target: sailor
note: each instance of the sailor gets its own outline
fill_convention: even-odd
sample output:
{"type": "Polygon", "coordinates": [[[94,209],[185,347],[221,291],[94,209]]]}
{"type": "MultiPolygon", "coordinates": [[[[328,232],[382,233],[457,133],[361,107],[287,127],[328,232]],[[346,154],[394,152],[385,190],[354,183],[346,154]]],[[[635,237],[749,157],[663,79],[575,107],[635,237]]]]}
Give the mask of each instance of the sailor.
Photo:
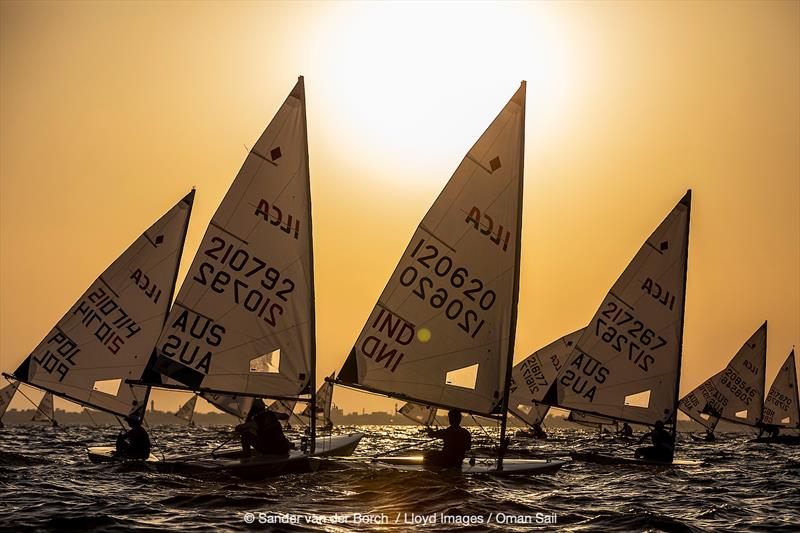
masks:
{"type": "Polygon", "coordinates": [[[148,433],[142,426],[142,419],[137,415],[130,415],[125,419],[130,428],[127,432],[118,434],[116,445],[117,455],[130,459],[146,460],[150,455],[150,449],[151,445],[148,433]]]}
{"type": "Polygon", "coordinates": [[[657,421],[652,431],[643,435],[638,442],[642,443],[647,437],[651,438],[653,446],[638,448],[635,452],[635,457],[651,460],[665,462],[672,462],[674,451],[674,442],[672,434],[665,430],[663,422],[657,421]]]}
{"type": "Polygon", "coordinates": [[[277,413],[267,410],[262,400],[257,397],[253,403],[244,423],[236,426],[235,430],[241,434],[242,450],[248,455],[252,449],[261,454],[268,455],[287,455],[292,445],[285,436],[280,420],[288,420],[288,415],[284,413],[277,413]]]}
{"type": "Polygon", "coordinates": [[[622,427],[616,434],[622,437],[632,437],[633,435],[633,431],[629,424],[625,422],[622,427]]]}
{"type": "Polygon", "coordinates": [[[430,451],[425,454],[425,464],[446,467],[460,467],[467,452],[471,446],[471,433],[460,425],[462,418],[461,412],[457,409],[451,409],[448,413],[448,417],[450,424],[446,429],[434,430],[430,428],[427,429],[428,436],[443,440],[442,450],[430,451]]]}
{"type": "Polygon", "coordinates": [[[533,438],[540,439],[547,439],[547,434],[539,423],[535,423],[532,427],[532,434],[533,438]]]}

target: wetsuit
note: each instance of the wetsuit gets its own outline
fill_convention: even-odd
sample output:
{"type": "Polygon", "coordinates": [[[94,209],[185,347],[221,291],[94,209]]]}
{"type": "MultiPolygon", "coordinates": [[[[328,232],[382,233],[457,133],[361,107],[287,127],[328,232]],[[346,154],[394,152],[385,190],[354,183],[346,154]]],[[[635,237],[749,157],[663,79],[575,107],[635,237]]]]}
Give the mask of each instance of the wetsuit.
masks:
{"type": "Polygon", "coordinates": [[[649,434],[651,438],[653,446],[640,448],[636,449],[635,456],[654,461],[670,462],[673,460],[674,448],[674,442],[672,434],[667,431],[663,428],[654,428],[649,434]]]}
{"type": "Polygon", "coordinates": [[[428,433],[432,437],[444,440],[442,450],[429,452],[425,456],[425,464],[447,467],[454,467],[461,466],[466,453],[471,448],[471,435],[469,431],[460,426],[450,426],[446,428],[428,433]]]}
{"type": "Polygon", "coordinates": [[[262,454],[269,455],[282,455],[288,453],[291,448],[291,444],[284,435],[282,425],[273,411],[265,410],[256,413],[252,416],[248,416],[248,421],[243,425],[242,442],[243,449],[248,452],[251,447],[262,454]]]}
{"type": "Polygon", "coordinates": [[[149,436],[146,431],[142,426],[134,426],[124,434],[120,434],[117,438],[116,446],[118,454],[131,459],[138,459],[142,460],[147,459],[150,455],[150,450],[151,446],[149,436]]]}

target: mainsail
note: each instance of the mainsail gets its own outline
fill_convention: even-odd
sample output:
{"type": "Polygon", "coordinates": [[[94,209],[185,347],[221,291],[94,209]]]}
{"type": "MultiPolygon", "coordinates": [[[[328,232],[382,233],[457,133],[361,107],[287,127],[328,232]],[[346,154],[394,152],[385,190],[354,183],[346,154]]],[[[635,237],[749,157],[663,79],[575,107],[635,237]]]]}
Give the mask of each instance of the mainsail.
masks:
{"type": "Polygon", "coordinates": [[[197,400],[197,395],[193,395],[190,399],[181,406],[175,414],[176,417],[191,423],[193,419],[196,404],[197,400]]]}
{"type": "Polygon", "coordinates": [[[251,407],[254,398],[249,396],[228,395],[204,392],[199,394],[203,398],[219,409],[240,419],[244,420],[251,407]]]}
{"type": "Polygon", "coordinates": [[[149,228],[93,282],[89,288],[15,371],[14,378],[81,404],[122,416],[144,409],[149,388],[123,382],[141,378],[162,328],[171,302],[194,195],[193,190],[149,228]]]}
{"type": "Polygon", "coordinates": [[[776,426],[796,431],[800,431],[800,398],[798,398],[797,378],[794,353],[792,350],[774,380],[765,401],[762,422],[766,425],[776,426]]]}
{"type": "Polygon", "coordinates": [[[503,412],[513,350],[518,288],[524,141],[524,112],[525,82],[467,154],[419,225],[338,375],[337,381],[348,386],[443,408],[457,408],[477,414],[489,415],[503,412]]]}
{"type": "Polygon", "coordinates": [[[271,122],[250,151],[242,167],[211,220],[156,346],[157,357],[152,368],[190,389],[205,392],[258,396],[288,397],[312,392],[315,352],[313,270],[309,177],[304,86],[302,76],[271,122]]]}
{"type": "Polygon", "coordinates": [[[53,394],[49,392],[45,393],[37,407],[31,419],[34,422],[55,422],[54,401],[53,394]]]}
{"type": "Polygon", "coordinates": [[[680,400],[680,410],[712,432],[720,419],[756,427],[760,423],[764,404],[765,377],[767,342],[767,322],[765,322],[743,345],[724,369],[707,380],[680,400]]]}
{"type": "Polygon", "coordinates": [[[576,343],[584,331],[583,328],[558,339],[538,350],[513,367],[512,372],[512,382],[510,392],[509,411],[518,418],[530,425],[541,424],[549,411],[550,406],[540,403],[562,368],[567,358],[572,352],[576,343]]]}
{"type": "Polygon", "coordinates": [[[1,389],[0,390],[0,420],[2,419],[16,392],[20,382],[13,381],[1,389]]]}
{"type": "MultiPolygon", "coordinates": [[[[316,412],[316,419],[322,428],[331,428],[333,425],[331,418],[331,411],[333,390],[334,384],[330,381],[324,381],[317,391],[316,396],[315,408],[316,412]]],[[[311,406],[307,405],[301,413],[301,416],[310,418],[311,414],[311,406]]]]}
{"type": "Polygon", "coordinates": [[[430,426],[434,424],[436,418],[437,410],[435,407],[411,402],[406,402],[397,412],[411,420],[421,425],[430,426]]]}
{"type": "Polygon", "coordinates": [[[545,399],[546,403],[591,414],[651,425],[658,421],[675,421],[681,360],[691,195],[688,191],[643,245],[607,295],[589,325],[584,331],[545,399]]]}

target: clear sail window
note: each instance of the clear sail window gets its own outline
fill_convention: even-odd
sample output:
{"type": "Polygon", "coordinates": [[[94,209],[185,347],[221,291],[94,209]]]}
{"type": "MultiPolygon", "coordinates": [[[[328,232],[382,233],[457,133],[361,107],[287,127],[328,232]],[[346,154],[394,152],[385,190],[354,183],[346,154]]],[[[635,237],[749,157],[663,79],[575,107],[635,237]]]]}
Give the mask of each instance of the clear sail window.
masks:
{"type": "Polygon", "coordinates": [[[249,371],[252,373],[278,373],[280,364],[280,349],[267,353],[255,358],[250,361],[250,367],[249,371]]]}
{"type": "Polygon", "coordinates": [[[470,366],[450,371],[446,374],[446,384],[448,385],[471,389],[475,389],[476,385],[479,365],[475,364],[470,366]]]}
{"type": "Polygon", "coordinates": [[[95,381],[93,386],[93,390],[105,393],[113,396],[117,395],[122,382],[122,379],[112,379],[108,380],[101,380],[95,381]]]}
{"type": "Polygon", "coordinates": [[[644,408],[648,408],[649,406],[651,390],[647,390],[642,392],[626,396],[625,399],[625,406],[630,406],[644,408]]]}

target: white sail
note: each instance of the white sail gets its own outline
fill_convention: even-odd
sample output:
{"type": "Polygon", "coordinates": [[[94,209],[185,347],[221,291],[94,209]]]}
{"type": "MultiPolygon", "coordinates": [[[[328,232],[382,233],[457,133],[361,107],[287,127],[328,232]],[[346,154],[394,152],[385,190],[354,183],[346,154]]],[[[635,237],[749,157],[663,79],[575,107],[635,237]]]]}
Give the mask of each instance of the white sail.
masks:
{"type": "Polygon", "coordinates": [[[197,395],[193,395],[190,399],[181,406],[175,414],[177,418],[184,420],[188,422],[191,422],[193,418],[197,399],[197,395]]]}
{"type": "Polygon", "coordinates": [[[550,406],[540,403],[561,370],[567,358],[572,352],[576,343],[584,331],[583,328],[558,339],[538,350],[513,367],[512,372],[512,380],[510,392],[509,411],[529,425],[541,424],[549,411],[550,406]]]}
{"type": "Polygon", "coordinates": [[[308,166],[304,84],[301,78],[250,152],[209,225],[156,346],[158,356],[153,369],[194,390],[261,396],[295,396],[307,392],[314,366],[314,316],[309,171],[308,166]]]}
{"type": "Polygon", "coordinates": [[[285,414],[288,418],[282,423],[286,427],[302,427],[306,425],[302,418],[295,414],[294,410],[297,402],[293,400],[274,400],[267,408],[268,410],[279,414],[285,414]]]}
{"type": "Polygon", "coordinates": [[[50,422],[54,421],[54,399],[52,393],[47,392],[42,398],[38,406],[31,419],[31,421],[38,422],[50,422]]]}
{"type": "Polygon", "coordinates": [[[604,426],[614,426],[619,425],[617,421],[613,419],[584,413],[576,411],[571,411],[566,420],[583,426],[598,428],[602,428],[604,426]]]}
{"type": "Polygon", "coordinates": [[[691,196],[689,192],[675,207],[642,246],[605,298],[589,325],[581,336],[546,398],[546,403],[602,416],[653,425],[656,421],[666,422],[676,414],[681,352],[691,196]]]}
{"type": "Polygon", "coordinates": [[[426,426],[431,426],[435,421],[437,410],[435,407],[411,402],[406,402],[397,412],[411,420],[419,424],[426,426]]]}
{"type": "Polygon", "coordinates": [[[14,381],[1,389],[0,390],[0,419],[2,419],[16,392],[20,382],[14,381]]]}
{"type": "Polygon", "coordinates": [[[240,419],[244,420],[253,402],[253,397],[246,396],[228,395],[204,392],[199,395],[219,409],[240,419]]]}
{"type": "Polygon", "coordinates": [[[523,155],[525,83],[520,88],[465,157],[419,225],[338,375],[338,380],[347,385],[415,402],[487,415],[501,411],[507,375],[516,309],[523,155]]]}
{"type": "Polygon", "coordinates": [[[763,424],[777,426],[800,432],[800,398],[798,398],[797,378],[794,351],[793,349],[775,378],[764,403],[763,424]]]}
{"type": "Polygon", "coordinates": [[[148,388],[124,382],[141,379],[163,325],[172,296],[194,196],[193,190],[149,228],[93,282],[89,288],[14,373],[15,378],[78,403],[123,416],[144,409],[148,388]]]}
{"type": "Polygon", "coordinates": [[[755,426],[760,422],[763,410],[765,379],[767,340],[767,323],[765,323],[746,341],[724,369],[710,378],[683,398],[680,403],[681,410],[706,428],[713,431],[719,419],[755,426]]]}
{"type": "MultiPolygon", "coordinates": [[[[334,384],[330,381],[324,381],[317,391],[315,403],[316,409],[316,418],[321,428],[328,428],[332,427],[331,412],[333,389],[334,384]]],[[[310,418],[310,404],[300,413],[302,417],[310,418]]]]}

